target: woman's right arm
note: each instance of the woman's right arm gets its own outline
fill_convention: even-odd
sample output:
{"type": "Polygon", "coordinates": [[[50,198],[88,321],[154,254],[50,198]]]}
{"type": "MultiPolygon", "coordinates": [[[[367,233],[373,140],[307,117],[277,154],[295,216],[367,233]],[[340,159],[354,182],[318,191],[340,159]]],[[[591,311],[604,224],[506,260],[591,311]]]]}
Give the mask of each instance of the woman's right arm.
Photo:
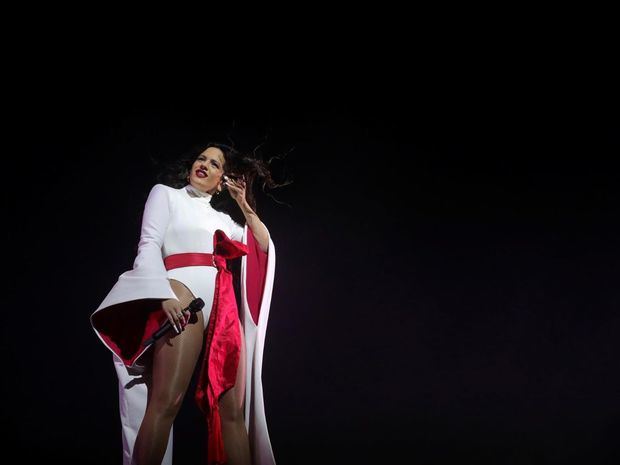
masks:
{"type": "Polygon", "coordinates": [[[140,240],[138,246],[138,253],[133,265],[134,269],[139,269],[143,267],[156,274],[167,278],[167,272],[164,265],[161,251],[165,234],[167,229],[170,217],[170,210],[168,196],[165,185],[157,184],[151,189],[143,211],[140,240]]]}
{"type": "MultiPolygon", "coordinates": [[[[164,264],[162,254],[162,246],[170,218],[170,208],[167,187],[162,184],[157,184],[151,189],[144,208],[142,220],[141,232],[137,256],[133,264],[134,269],[144,268],[167,279],[167,271],[164,264]]],[[[176,316],[182,313],[182,307],[178,299],[167,299],[162,302],[162,307],[177,333],[181,331],[186,322],[189,312],[185,313],[185,318],[176,316]]]]}

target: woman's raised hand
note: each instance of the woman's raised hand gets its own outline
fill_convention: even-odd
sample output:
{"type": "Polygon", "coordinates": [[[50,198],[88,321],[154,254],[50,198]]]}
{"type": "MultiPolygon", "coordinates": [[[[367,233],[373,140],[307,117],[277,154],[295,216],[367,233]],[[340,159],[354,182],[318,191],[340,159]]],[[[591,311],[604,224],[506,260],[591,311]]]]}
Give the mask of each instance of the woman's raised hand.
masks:
{"type": "Polygon", "coordinates": [[[226,175],[224,183],[228,189],[231,196],[236,202],[240,204],[245,198],[245,191],[246,185],[244,177],[242,177],[238,180],[233,179],[227,176],[226,175]]]}

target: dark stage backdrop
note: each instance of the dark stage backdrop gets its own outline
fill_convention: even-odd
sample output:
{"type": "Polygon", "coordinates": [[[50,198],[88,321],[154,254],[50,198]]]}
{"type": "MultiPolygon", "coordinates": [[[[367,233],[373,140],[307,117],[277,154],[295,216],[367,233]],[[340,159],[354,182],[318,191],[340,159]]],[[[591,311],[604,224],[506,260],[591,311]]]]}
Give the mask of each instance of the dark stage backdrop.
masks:
{"type": "MultiPolygon", "coordinates": [[[[230,131],[239,145],[250,150],[268,136],[261,153],[268,156],[291,152],[273,167],[278,180],[292,178],[294,183],[271,192],[285,206],[258,192],[259,216],[269,228],[277,251],[276,277],[264,356],[263,376],[269,432],[278,465],[408,463],[431,464],[606,464],[620,460],[620,379],[617,368],[620,329],[618,277],[619,249],[618,127],[605,106],[571,98],[568,94],[545,95],[486,88],[406,92],[386,86],[379,91],[350,90],[345,101],[339,91],[319,100],[307,87],[274,97],[266,91],[250,101],[211,93],[135,96],[129,88],[118,94],[110,91],[35,94],[15,115],[21,122],[15,156],[8,157],[9,194],[5,198],[11,221],[4,227],[10,263],[5,280],[11,298],[3,314],[3,437],[24,457],[39,459],[54,457],[63,463],[120,464],[121,447],[116,378],[110,355],[91,329],[89,317],[122,273],[131,268],[139,239],[140,215],[158,169],[150,160],[168,160],[205,133],[223,141],[230,131]]],[[[204,428],[190,393],[175,424],[175,464],[199,463],[204,428]]]]}

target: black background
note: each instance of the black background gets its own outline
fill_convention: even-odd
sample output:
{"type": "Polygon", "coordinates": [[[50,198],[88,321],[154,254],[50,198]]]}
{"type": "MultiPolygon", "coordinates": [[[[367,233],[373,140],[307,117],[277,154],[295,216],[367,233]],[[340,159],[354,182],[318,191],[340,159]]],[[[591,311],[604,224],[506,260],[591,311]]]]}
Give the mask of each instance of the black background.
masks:
{"type": "MultiPolygon", "coordinates": [[[[255,68],[239,74],[214,77],[190,67],[167,70],[171,80],[153,78],[153,67],[138,73],[125,67],[131,59],[108,68],[109,62],[50,73],[44,81],[25,75],[11,111],[13,145],[7,160],[7,209],[11,220],[6,227],[9,302],[3,327],[5,440],[30,459],[59,458],[65,463],[120,464],[121,450],[116,378],[110,355],[90,327],[89,318],[122,272],[131,268],[139,235],[139,217],[157,171],[150,159],[171,159],[196,138],[208,134],[222,141],[230,131],[238,144],[250,150],[267,137],[262,154],[289,154],[273,167],[280,180],[290,176],[295,182],[272,192],[285,206],[258,192],[259,215],[270,230],[277,252],[276,276],[263,365],[263,383],[269,432],[278,464],[397,463],[443,464],[460,462],[510,464],[613,463],[620,458],[620,380],[617,369],[619,319],[618,315],[619,137],[615,93],[592,79],[586,82],[535,59],[486,67],[466,61],[443,68],[421,67],[409,56],[410,73],[395,72],[388,62],[342,70],[299,61],[295,68],[255,68]]],[[[175,464],[197,463],[202,445],[202,423],[190,394],[175,424],[175,464]]]]}

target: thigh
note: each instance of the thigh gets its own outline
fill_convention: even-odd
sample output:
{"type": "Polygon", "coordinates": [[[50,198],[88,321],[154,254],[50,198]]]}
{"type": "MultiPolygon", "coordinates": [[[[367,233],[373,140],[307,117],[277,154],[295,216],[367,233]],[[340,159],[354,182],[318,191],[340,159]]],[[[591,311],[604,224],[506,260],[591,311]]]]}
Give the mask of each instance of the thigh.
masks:
{"type": "Polygon", "coordinates": [[[235,388],[237,406],[241,409],[243,409],[245,397],[246,379],[246,350],[244,332],[243,328],[239,320],[240,333],[241,337],[241,348],[239,364],[236,381],[235,388]]]}
{"type": "Polygon", "coordinates": [[[228,420],[243,419],[243,411],[245,396],[246,361],[245,342],[243,328],[239,320],[241,340],[241,346],[239,362],[237,370],[235,385],[223,394],[219,401],[219,405],[221,413],[223,419],[228,420]]]}
{"type": "MultiPolygon", "coordinates": [[[[167,335],[156,341],[153,354],[152,377],[151,381],[154,393],[171,395],[182,398],[188,387],[197,361],[202,349],[204,330],[202,312],[198,312],[189,324],[188,323],[180,334],[170,331],[167,335]]],[[[171,286],[182,306],[186,307],[194,298],[189,289],[180,282],[170,279],[171,286]]]]}

